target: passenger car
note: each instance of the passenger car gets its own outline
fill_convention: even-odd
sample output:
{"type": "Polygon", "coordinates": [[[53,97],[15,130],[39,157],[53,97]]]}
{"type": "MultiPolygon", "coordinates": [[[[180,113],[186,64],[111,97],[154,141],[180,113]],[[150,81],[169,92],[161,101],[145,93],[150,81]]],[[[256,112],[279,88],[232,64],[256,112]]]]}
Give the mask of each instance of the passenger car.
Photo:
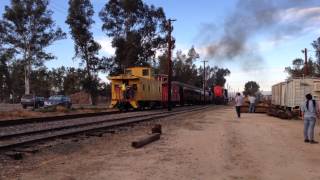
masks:
{"type": "Polygon", "coordinates": [[[44,105],[44,97],[40,97],[33,95],[23,95],[21,99],[21,104],[24,109],[25,109],[29,106],[31,106],[35,108],[36,108],[40,107],[44,105]]]}
{"type": "Polygon", "coordinates": [[[71,100],[68,96],[62,95],[55,95],[50,97],[49,98],[49,99],[44,102],[45,107],[46,106],[50,106],[59,105],[64,106],[68,108],[71,108],[72,104],[71,100]]]}

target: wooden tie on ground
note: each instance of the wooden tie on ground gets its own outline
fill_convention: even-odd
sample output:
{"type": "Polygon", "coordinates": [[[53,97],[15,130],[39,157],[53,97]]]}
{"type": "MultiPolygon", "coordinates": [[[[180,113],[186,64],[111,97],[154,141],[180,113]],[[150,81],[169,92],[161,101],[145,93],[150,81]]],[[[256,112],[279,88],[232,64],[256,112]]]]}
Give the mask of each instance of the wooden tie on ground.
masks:
{"type": "Polygon", "coordinates": [[[132,142],[132,147],[137,148],[143,147],[143,146],[152,142],[160,139],[160,136],[162,132],[162,126],[159,124],[157,124],[151,129],[152,133],[152,134],[145,138],[141,139],[137,141],[132,142]]]}

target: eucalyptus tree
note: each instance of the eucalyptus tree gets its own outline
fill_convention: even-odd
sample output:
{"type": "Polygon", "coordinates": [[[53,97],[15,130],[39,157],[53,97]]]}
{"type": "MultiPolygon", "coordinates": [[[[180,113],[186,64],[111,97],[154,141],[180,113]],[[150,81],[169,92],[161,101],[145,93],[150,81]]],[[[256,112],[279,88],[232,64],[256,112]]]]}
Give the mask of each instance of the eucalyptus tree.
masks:
{"type": "Polygon", "coordinates": [[[33,67],[41,67],[46,60],[50,60],[56,58],[50,53],[46,52],[46,48],[56,41],[65,38],[65,34],[58,26],[57,28],[55,24],[51,17],[53,12],[48,9],[49,0],[11,0],[10,6],[5,6],[4,14],[3,15],[3,19],[1,23],[5,29],[6,35],[3,41],[9,47],[15,49],[15,53],[19,55],[17,59],[22,61],[24,68],[25,94],[30,94],[30,78],[31,72],[33,67]]]}
{"type": "Polygon", "coordinates": [[[75,54],[74,58],[78,58],[81,59],[81,64],[85,65],[86,77],[85,81],[83,82],[85,90],[91,95],[92,104],[96,104],[96,98],[98,91],[98,84],[99,82],[97,77],[97,73],[100,67],[100,63],[101,59],[98,56],[99,51],[102,47],[94,40],[92,32],[90,32],[90,29],[94,23],[93,17],[94,13],[93,7],[90,0],[69,0],[69,13],[66,22],[70,27],[70,32],[74,41],[75,54]]]}
{"type": "Polygon", "coordinates": [[[314,41],[311,43],[311,44],[315,50],[316,55],[317,59],[317,62],[320,66],[320,37],[318,38],[314,41]]]}
{"type": "Polygon", "coordinates": [[[11,83],[9,69],[9,65],[10,61],[13,57],[13,55],[14,49],[9,49],[5,46],[4,42],[4,38],[6,34],[4,28],[0,22],[0,102],[7,100],[11,91],[11,83]]]}
{"type": "Polygon", "coordinates": [[[156,57],[156,52],[159,52],[163,50],[167,47],[167,34],[168,26],[165,14],[162,8],[157,8],[152,5],[148,5],[141,0],[109,0],[99,14],[101,19],[104,23],[102,27],[108,37],[112,38],[112,45],[115,49],[115,55],[109,59],[108,66],[111,74],[116,74],[124,71],[122,70],[129,66],[144,66],[152,64],[151,61],[155,61],[156,57]]]}

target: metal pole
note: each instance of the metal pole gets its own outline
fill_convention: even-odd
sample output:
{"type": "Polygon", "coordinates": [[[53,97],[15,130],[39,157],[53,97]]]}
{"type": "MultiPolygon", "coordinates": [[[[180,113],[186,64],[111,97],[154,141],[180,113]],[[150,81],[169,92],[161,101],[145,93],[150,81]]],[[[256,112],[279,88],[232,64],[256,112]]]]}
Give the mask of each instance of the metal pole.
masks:
{"type": "Polygon", "coordinates": [[[203,94],[204,92],[203,102],[205,105],[206,101],[205,93],[206,81],[206,74],[205,63],[208,61],[203,60],[204,65],[202,66],[204,67],[203,74],[203,94]]]}
{"type": "Polygon", "coordinates": [[[303,51],[305,55],[305,61],[304,65],[305,63],[304,68],[304,75],[307,76],[309,75],[308,72],[309,71],[308,68],[307,52],[307,48],[306,47],[303,51]]]}
{"type": "Polygon", "coordinates": [[[172,73],[172,63],[171,59],[172,53],[172,35],[171,37],[172,29],[173,29],[171,23],[172,22],[177,20],[169,19],[168,20],[169,31],[168,34],[168,87],[167,91],[168,89],[167,95],[168,93],[168,111],[170,111],[172,110],[171,93],[171,89],[172,73]]]}

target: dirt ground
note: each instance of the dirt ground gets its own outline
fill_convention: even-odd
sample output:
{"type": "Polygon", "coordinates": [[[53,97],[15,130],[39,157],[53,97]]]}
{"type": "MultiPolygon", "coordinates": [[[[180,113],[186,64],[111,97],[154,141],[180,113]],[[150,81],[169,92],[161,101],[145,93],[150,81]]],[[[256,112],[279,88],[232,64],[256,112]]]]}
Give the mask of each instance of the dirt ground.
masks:
{"type": "MultiPolygon", "coordinates": [[[[65,140],[49,148],[44,148],[37,153],[28,155],[21,161],[3,159],[0,165],[0,179],[10,179],[33,180],[37,179],[50,180],[145,180],[227,180],[239,179],[248,180],[262,179],[269,180],[320,180],[320,144],[304,144],[302,135],[303,123],[299,120],[282,120],[262,114],[244,114],[240,120],[236,120],[233,107],[216,107],[199,113],[193,113],[159,121],[163,126],[163,133],[160,140],[139,149],[135,149],[130,146],[131,142],[144,136],[150,131],[150,127],[156,122],[142,124],[113,134],[105,134],[101,137],[84,138],[78,141],[72,140],[65,140]]],[[[316,140],[320,140],[319,135],[319,129],[316,129],[316,140]]]]}

